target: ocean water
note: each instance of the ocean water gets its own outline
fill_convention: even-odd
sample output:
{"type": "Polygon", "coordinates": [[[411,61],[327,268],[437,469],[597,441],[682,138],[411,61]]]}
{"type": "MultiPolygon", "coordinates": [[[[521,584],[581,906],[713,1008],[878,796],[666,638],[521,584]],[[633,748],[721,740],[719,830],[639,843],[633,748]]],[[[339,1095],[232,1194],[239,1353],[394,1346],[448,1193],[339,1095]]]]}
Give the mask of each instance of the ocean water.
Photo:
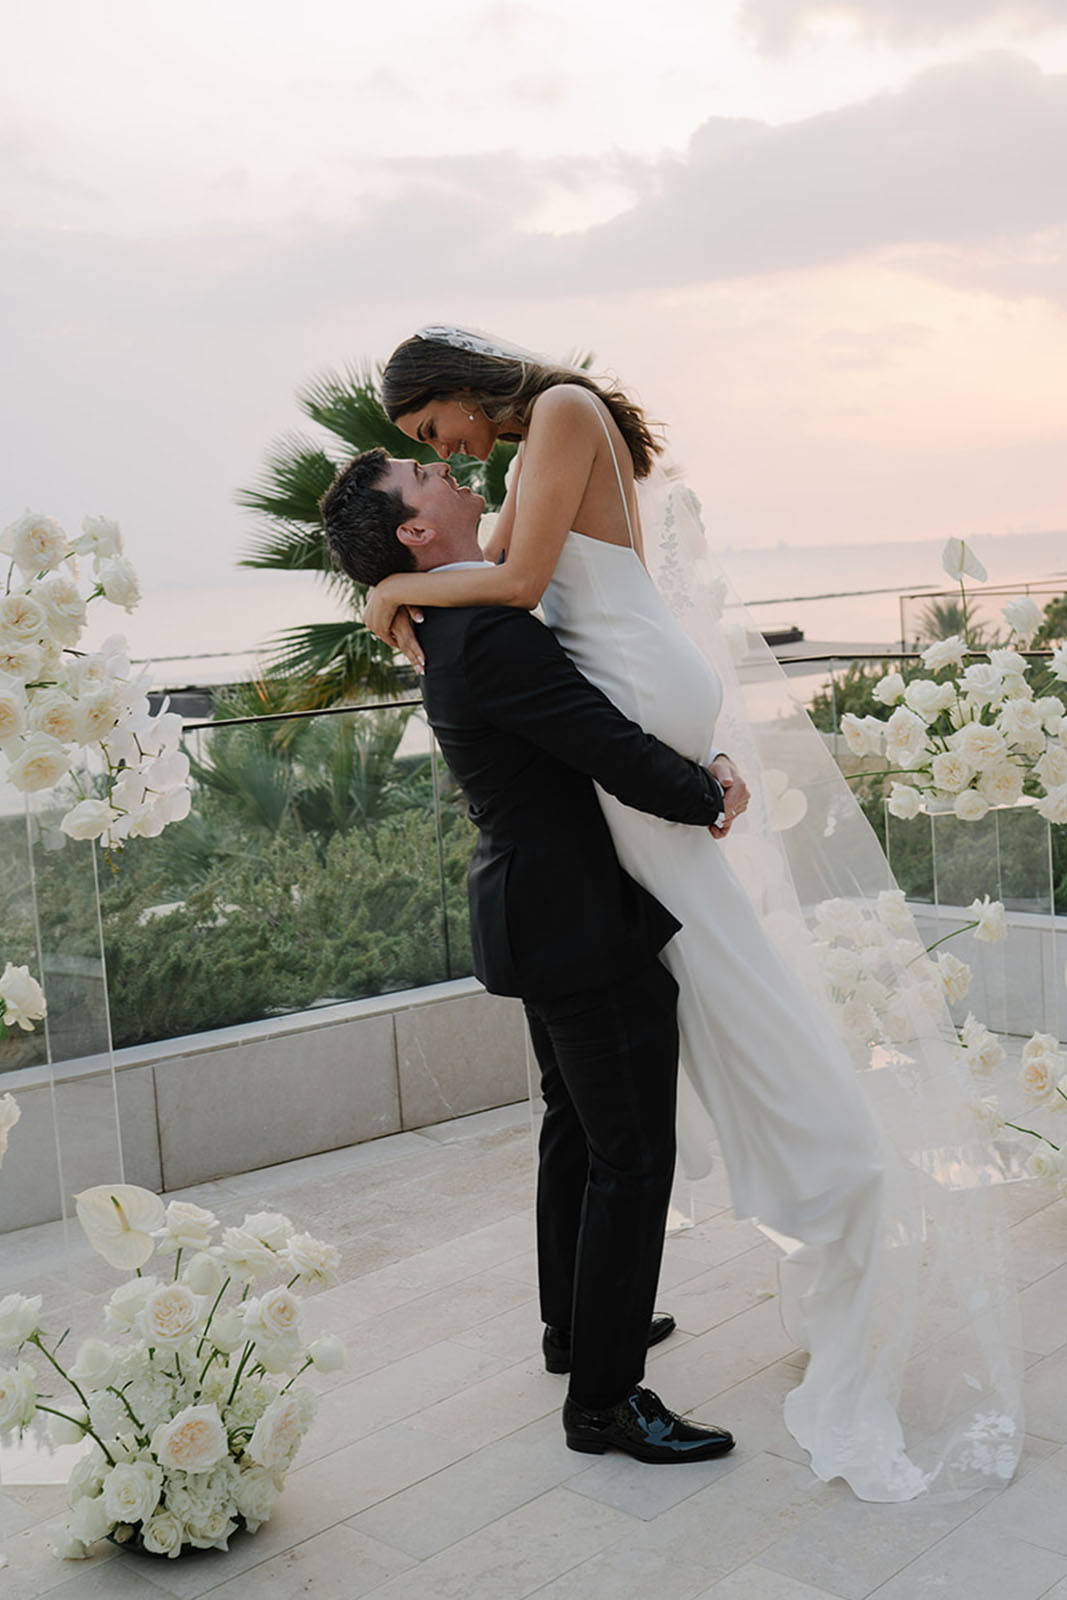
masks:
{"type": "MultiPolygon", "coordinates": [[[[765,630],[798,626],[817,648],[832,644],[853,649],[895,647],[901,632],[899,590],[949,591],[952,586],[941,568],[942,539],[922,541],[801,546],[782,544],[758,549],[726,548],[716,552],[733,587],[751,609],[757,626],[765,630]],[[886,593],[849,593],[882,589],[886,593]]],[[[173,584],[151,589],[133,614],[96,603],[86,640],[89,648],[108,633],[125,633],[135,657],[146,661],[155,686],[173,688],[230,681],[254,674],[269,639],[287,628],[344,616],[343,606],[311,575],[236,570],[230,580],[210,585],[173,584]]],[[[1041,583],[1067,590],[1067,531],[976,537],[971,543],[990,573],[987,590],[998,584],[1041,583]]],[[[1003,599],[981,602],[982,585],[970,586],[980,610],[995,618],[1003,599]]]]}

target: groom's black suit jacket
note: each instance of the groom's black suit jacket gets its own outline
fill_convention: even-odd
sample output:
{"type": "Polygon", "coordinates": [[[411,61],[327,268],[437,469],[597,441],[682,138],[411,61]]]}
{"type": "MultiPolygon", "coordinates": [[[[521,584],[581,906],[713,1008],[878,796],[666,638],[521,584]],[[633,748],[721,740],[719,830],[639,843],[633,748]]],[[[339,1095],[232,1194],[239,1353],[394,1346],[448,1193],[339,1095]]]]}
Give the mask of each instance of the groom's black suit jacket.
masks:
{"type": "Polygon", "coordinates": [[[521,608],[426,608],[418,632],[427,660],[421,689],[428,716],[448,765],[469,800],[469,815],[480,831],[468,875],[474,969],[488,991],[542,1000],[615,982],[651,959],[682,926],[670,912],[622,870],[592,780],[627,805],[675,822],[707,826],[723,811],[722,789],[715,778],[631,722],[579,672],[548,628],[521,608]]]}

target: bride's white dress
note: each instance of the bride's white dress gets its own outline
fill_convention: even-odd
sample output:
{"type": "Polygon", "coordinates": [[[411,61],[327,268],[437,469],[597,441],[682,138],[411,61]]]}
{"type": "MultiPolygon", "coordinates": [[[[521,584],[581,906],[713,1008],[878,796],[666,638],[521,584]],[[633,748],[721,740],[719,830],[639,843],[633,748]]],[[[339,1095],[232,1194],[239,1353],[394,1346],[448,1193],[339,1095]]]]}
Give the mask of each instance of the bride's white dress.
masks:
{"type": "MultiPolygon", "coordinates": [[[[787,1333],[811,1355],[802,1380],[785,1398],[784,1420],[820,1478],[844,1477],[859,1497],[876,1501],[905,1501],[925,1491],[931,1478],[908,1455],[896,1407],[918,1294],[915,1276],[923,1229],[897,1156],[871,1113],[860,1076],[826,1010],[772,945],[720,842],[704,830],[666,822],[630,809],[602,791],[601,800],[622,865],[684,924],[662,955],[678,982],[681,1053],[679,1143],[683,1167],[691,1176],[709,1169],[708,1116],[717,1132],[736,1218],[752,1218],[784,1250],[779,1265],[780,1310],[787,1333]]],[[[542,601],[544,619],[584,674],[630,717],[692,760],[706,760],[722,698],[719,676],[681,627],[635,551],[570,532],[542,601]]]]}

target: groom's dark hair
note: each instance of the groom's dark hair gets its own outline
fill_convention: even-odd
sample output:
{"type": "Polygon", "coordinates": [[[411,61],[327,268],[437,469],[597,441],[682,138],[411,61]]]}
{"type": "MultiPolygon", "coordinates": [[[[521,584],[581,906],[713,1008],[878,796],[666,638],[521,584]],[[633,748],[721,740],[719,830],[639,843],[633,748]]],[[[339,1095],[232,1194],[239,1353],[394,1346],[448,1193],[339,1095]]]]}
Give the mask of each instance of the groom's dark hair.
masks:
{"type": "Polygon", "coordinates": [[[341,470],[318,502],[332,564],[360,584],[375,585],[394,573],[417,570],[413,552],[397,539],[397,529],[416,514],[398,489],[385,489],[378,486],[392,458],[384,448],[378,447],[360,453],[341,470]]]}

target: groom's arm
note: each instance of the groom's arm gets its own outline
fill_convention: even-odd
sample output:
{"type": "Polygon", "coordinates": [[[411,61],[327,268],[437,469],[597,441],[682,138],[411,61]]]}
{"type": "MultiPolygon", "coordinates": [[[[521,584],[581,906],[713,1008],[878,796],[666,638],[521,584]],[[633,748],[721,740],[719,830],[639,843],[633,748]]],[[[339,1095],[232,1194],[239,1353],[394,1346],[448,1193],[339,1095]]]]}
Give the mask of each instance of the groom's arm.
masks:
{"type": "Polygon", "coordinates": [[[483,715],[495,725],[520,735],[568,765],[585,773],[627,806],[673,821],[708,827],[723,814],[723,790],[717,779],[632,722],[578,670],[550,630],[527,612],[514,608],[483,608],[474,614],[466,632],[462,663],[483,715]]]}

